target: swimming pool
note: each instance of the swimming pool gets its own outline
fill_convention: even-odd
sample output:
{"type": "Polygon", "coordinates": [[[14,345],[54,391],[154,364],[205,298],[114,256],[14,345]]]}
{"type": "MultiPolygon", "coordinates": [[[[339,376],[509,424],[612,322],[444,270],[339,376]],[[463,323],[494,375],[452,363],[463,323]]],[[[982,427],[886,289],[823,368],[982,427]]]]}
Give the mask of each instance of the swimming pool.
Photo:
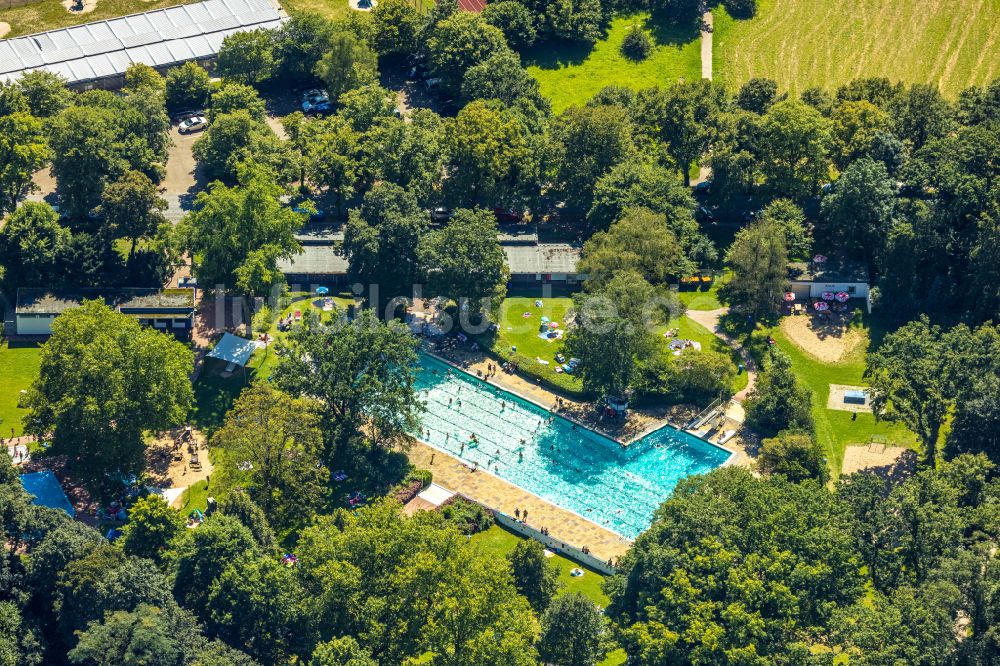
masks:
{"type": "Polygon", "coordinates": [[[726,461],[731,453],[675,428],[663,427],[625,448],[609,438],[575,424],[511,393],[505,392],[423,353],[415,381],[425,408],[420,431],[411,433],[427,443],[613,531],[633,540],[650,525],[655,509],[667,498],[680,479],[717,468],[726,461]]]}

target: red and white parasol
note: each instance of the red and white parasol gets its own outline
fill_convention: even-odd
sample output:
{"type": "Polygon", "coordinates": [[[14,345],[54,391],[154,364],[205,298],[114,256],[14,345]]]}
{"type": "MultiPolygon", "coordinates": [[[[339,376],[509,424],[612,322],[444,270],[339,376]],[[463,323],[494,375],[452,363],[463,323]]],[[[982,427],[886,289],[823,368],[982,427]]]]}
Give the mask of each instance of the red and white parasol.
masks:
{"type": "Polygon", "coordinates": [[[830,305],[825,301],[816,301],[813,305],[815,310],[819,312],[824,312],[830,309],[830,305]]]}

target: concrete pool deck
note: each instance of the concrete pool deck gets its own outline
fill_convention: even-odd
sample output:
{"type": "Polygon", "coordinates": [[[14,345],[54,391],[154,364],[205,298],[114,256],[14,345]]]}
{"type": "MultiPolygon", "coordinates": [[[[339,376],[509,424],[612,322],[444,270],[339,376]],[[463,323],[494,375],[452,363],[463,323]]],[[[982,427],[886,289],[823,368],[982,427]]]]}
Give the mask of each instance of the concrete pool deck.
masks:
{"type": "Polygon", "coordinates": [[[416,467],[431,470],[436,483],[504,513],[514,515],[515,509],[528,512],[527,524],[537,529],[546,528],[551,536],[578,548],[587,547],[594,556],[602,560],[616,560],[625,554],[631,545],[631,541],[572,512],[561,508],[537,496],[482,469],[474,472],[463,462],[456,457],[415,439],[408,453],[410,460],[416,467]]]}

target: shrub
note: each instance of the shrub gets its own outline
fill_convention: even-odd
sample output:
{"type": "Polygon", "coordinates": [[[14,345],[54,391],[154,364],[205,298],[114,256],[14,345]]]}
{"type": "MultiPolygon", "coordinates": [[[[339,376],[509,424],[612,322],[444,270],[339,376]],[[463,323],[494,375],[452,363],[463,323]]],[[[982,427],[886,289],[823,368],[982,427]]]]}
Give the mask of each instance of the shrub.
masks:
{"type": "Polygon", "coordinates": [[[493,514],[487,509],[481,505],[458,496],[453,496],[441,506],[440,510],[442,515],[451,522],[464,534],[474,534],[486,530],[494,524],[493,514]]]}
{"type": "Polygon", "coordinates": [[[647,33],[640,26],[636,25],[629,30],[624,39],[621,48],[622,53],[627,57],[633,60],[640,61],[645,59],[650,55],[653,46],[652,41],[647,33]]]}
{"type": "Polygon", "coordinates": [[[744,19],[752,18],[756,14],[757,5],[756,0],[724,0],[723,4],[727,12],[735,18],[744,19]]]}
{"type": "Polygon", "coordinates": [[[431,483],[433,476],[431,471],[420,469],[411,469],[411,471],[388,493],[390,497],[398,501],[402,504],[406,504],[415,497],[427,486],[431,483]]]}

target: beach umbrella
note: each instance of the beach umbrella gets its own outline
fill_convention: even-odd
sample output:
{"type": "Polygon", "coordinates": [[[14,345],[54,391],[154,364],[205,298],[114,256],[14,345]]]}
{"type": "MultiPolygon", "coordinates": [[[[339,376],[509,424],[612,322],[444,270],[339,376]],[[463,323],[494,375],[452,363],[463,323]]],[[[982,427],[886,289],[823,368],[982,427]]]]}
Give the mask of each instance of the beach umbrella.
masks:
{"type": "Polygon", "coordinates": [[[813,257],[813,262],[819,264],[819,263],[823,263],[827,261],[827,257],[824,255],[818,254],[813,257]]]}
{"type": "Polygon", "coordinates": [[[824,301],[832,301],[834,298],[834,293],[829,291],[824,291],[821,296],[824,301]]]}
{"type": "Polygon", "coordinates": [[[552,329],[557,329],[559,325],[557,322],[550,322],[549,324],[549,328],[552,329]]]}
{"type": "Polygon", "coordinates": [[[822,301],[816,301],[814,304],[814,309],[819,312],[823,312],[829,310],[830,306],[828,302],[822,301]]]}
{"type": "Polygon", "coordinates": [[[792,292],[786,292],[784,295],[784,300],[787,302],[791,302],[795,300],[795,294],[792,292]]]}
{"type": "Polygon", "coordinates": [[[842,291],[835,295],[836,300],[842,303],[846,303],[850,299],[850,295],[846,292],[842,291]]]}
{"type": "Polygon", "coordinates": [[[329,288],[328,288],[324,286],[321,286],[316,289],[316,293],[319,295],[325,295],[329,293],[329,288]]]}

